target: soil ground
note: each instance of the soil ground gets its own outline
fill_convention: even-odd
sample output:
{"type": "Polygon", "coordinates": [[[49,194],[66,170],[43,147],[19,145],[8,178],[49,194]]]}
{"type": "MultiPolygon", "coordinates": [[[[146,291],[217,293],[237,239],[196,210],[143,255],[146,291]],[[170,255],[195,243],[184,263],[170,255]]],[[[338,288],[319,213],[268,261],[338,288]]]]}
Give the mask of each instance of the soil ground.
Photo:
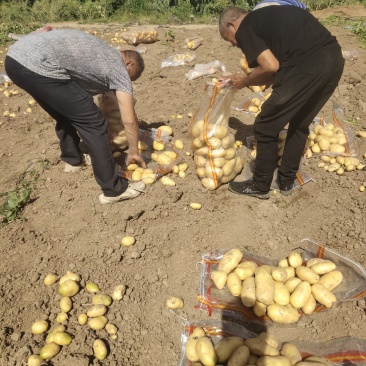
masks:
{"type": "MultiPolygon", "coordinates": [[[[99,205],[97,197],[100,192],[89,165],[73,175],[64,173],[53,120],[37,105],[27,114],[29,96],[21,89],[19,95],[8,98],[0,93],[0,155],[1,163],[0,192],[13,190],[19,176],[30,167],[47,159],[49,168],[42,171],[30,202],[22,213],[22,218],[0,226],[0,366],[23,366],[29,353],[38,353],[44,342],[44,335],[31,335],[30,329],[32,322],[39,318],[48,319],[53,325],[59,310],[57,285],[47,287],[42,283],[45,275],[52,272],[62,276],[68,269],[81,275],[82,285],[91,280],[109,294],[118,283],[126,284],[128,288],[123,300],[112,304],[108,313],[108,319],[119,327],[118,340],[108,340],[110,354],[102,363],[92,357],[92,342],[97,337],[108,339],[106,331],[95,332],[76,323],[76,315],[85,312],[92,297],[84,291],[75,296],[68,327],[75,340],[47,365],[71,366],[104,365],[176,365],[179,357],[183,319],[204,319],[208,316],[196,308],[199,279],[199,263],[203,254],[213,250],[239,247],[263,256],[274,258],[284,258],[304,237],[325,245],[366,266],[366,192],[359,192],[358,188],[366,179],[365,171],[351,172],[342,176],[331,174],[317,167],[319,158],[308,159],[302,163],[302,168],[313,180],[288,197],[275,194],[267,201],[233,195],[225,184],[215,191],[207,191],[196,176],[192,156],[183,156],[189,167],[186,179],[175,178],[176,187],[163,186],[160,181],[148,188],[146,193],[133,200],[106,206],[99,205]],[[169,296],[180,296],[185,306],[174,314],[167,309],[165,302],[169,296]],[[121,247],[120,240],[126,233],[136,237],[136,245],[127,248],[121,247]],[[194,211],[189,207],[189,202],[202,202],[202,209],[194,211]],[[1,117],[6,109],[18,114],[15,119],[1,117]]],[[[239,72],[240,51],[220,39],[216,26],[157,26],[160,41],[146,45],[146,71],[134,85],[137,115],[143,127],[172,126],[175,138],[182,139],[189,152],[188,115],[198,109],[208,76],[190,81],[184,76],[192,65],[160,69],[161,61],[171,55],[184,51],[182,47],[187,37],[200,36],[205,42],[195,51],[197,64],[218,60],[224,63],[228,71],[239,72]]],[[[344,49],[356,49],[360,55],[356,61],[346,61],[344,73],[337,89],[321,114],[330,118],[333,100],[341,104],[350,131],[366,129],[366,50],[347,28],[328,27],[344,49]]],[[[311,316],[311,321],[301,325],[283,328],[272,326],[267,330],[282,340],[326,340],[346,336],[364,337],[366,330],[365,300],[342,303],[335,309],[311,316]]],[[[254,116],[233,110],[230,119],[230,131],[237,140],[243,140],[253,133],[254,116]]],[[[92,30],[108,39],[123,28],[122,24],[98,25],[54,24],[55,28],[66,26],[92,30]]],[[[334,14],[349,17],[366,15],[363,7],[332,8],[315,14],[318,18],[334,14]]],[[[366,153],[366,139],[355,138],[353,146],[359,157],[366,153]]],[[[233,106],[252,95],[248,89],[236,93],[233,106]]],[[[245,147],[238,150],[248,165],[249,158],[245,147]]]]}

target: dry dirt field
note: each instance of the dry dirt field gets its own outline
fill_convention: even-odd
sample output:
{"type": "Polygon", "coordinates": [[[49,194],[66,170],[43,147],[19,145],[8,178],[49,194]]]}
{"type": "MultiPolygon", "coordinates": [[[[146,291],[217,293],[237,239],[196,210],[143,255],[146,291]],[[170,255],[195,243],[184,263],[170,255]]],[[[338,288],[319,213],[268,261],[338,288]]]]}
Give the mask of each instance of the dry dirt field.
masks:
{"type": "MultiPolygon", "coordinates": [[[[366,192],[358,192],[359,185],[366,180],[366,171],[355,171],[339,176],[318,168],[319,159],[306,159],[301,167],[314,179],[288,198],[275,193],[266,201],[232,195],[225,184],[215,191],[207,191],[196,176],[192,156],[183,156],[189,167],[186,179],[175,178],[176,187],[163,186],[160,181],[148,188],[146,194],[128,202],[103,206],[97,200],[99,190],[89,166],[74,174],[64,174],[53,121],[38,105],[34,106],[32,114],[27,112],[29,96],[21,90],[18,95],[7,98],[0,93],[0,192],[13,191],[18,177],[31,166],[36,167],[44,160],[48,161],[48,168],[41,171],[32,200],[22,212],[22,219],[0,225],[0,366],[24,366],[29,353],[38,353],[44,342],[44,335],[31,335],[30,329],[32,322],[39,318],[48,319],[53,325],[60,310],[56,284],[47,288],[42,282],[46,274],[52,272],[62,276],[68,269],[81,275],[82,285],[91,280],[109,294],[118,283],[126,284],[128,288],[124,299],[109,306],[108,319],[119,327],[118,340],[109,340],[105,330],[97,332],[76,323],[76,315],[84,312],[92,298],[84,289],[74,299],[74,307],[70,314],[68,329],[75,339],[47,364],[56,366],[119,365],[143,366],[176,365],[180,354],[180,339],[184,320],[206,319],[208,315],[196,308],[201,256],[207,252],[238,247],[272,259],[285,257],[304,237],[325,245],[366,267],[366,192]],[[110,354],[101,363],[92,356],[92,343],[97,336],[109,341],[110,354]],[[182,297],[185,306],[174,314],[167,309],[165,301],[171,295],[182,297]],[[125,233],[136,236],[136,245],[126,248],[119,243],[125,233]],[[189,202],[202,202],[202,210],[191,210],[189,202]],[[16,112],[16,118],[2,117],[5,110],[16,112]]],[[[146,71],[134,85],[138,118],[144,128],[166,125],[173,127],[175,137],[183,140],[189,152],[188,118],[199,106],[208,76],[190,81],[184,76],[193,65],[160,69],[161,60],[182,50],[185,38],[198,35],[205,41],[196,51],[196,64],[218,60],[225,64],[228,71],[239,72],[240,51],[221,40],[216,26],[157,26],[160,41],[145,46],[146,71]]],[[[345,336],[366,337],[365,300],[341,303],[334,309],[311,316],[308,322],[289,327],[268,326],[268,331],[282,340],[328,340],[345,336]]],[[[346,62],[344,74],[332,98],[342,106],[348,128],[354,131],[366,128],[366,50],[347,28],[329,27],[344,49],[358,49],[359,59],[346,62]]],[[[243,140],[253,133],[254,116],[233,110],[230,119],[230,130],[237,140],[243,140]]],[[[125,27],[118,24],[104,25],[70,25],[85,30],[94,31],[108,39],[125,27]]],[[[366,15],[362,6],[317,12],[316,16],[335,14],[349,17],[366,15]]],[[[359,157],[366,153],[366,139],[355,138],[353,146],[359,157]]],[[[237,104],[252,94],[248,89],[237,92],[233,104],[237,104]]],[[[321,112],[326,117],[331,115],[332,104],[330,100],[321,112]]],[[[248,151],[243,147],[238,151],[248,165],[248,151]]],[[[0,58],[4,58],[6,50],[3,46],[0,58]]]]}

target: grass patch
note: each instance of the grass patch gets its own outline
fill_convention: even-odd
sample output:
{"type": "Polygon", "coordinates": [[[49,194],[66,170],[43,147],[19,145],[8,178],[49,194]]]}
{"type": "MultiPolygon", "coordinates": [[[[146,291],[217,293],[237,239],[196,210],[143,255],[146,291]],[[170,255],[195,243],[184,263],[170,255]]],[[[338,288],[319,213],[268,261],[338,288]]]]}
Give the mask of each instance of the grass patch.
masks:
{"type": "Polygon", "coordinates": [[[45,160],[33,166],[19,176],[16,183],[14,190],[2,193],[0,191],[0,198],[3,197],[3,202],[0,206],[0,222],[4,222],[7,223],[21,217],[21,213],[25,206],[31,201],[31,197],[37,183],[40,175],[44,170],[48,168],[48,161],[45,160]]]}

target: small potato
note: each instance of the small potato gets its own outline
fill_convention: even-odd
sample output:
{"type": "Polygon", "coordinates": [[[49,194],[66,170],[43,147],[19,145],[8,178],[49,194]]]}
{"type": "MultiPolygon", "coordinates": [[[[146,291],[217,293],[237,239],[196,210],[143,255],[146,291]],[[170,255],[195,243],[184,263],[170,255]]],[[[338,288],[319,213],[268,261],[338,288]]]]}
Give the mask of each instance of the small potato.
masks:
{"type": "Polygon", "coordinates": [[[34,334],[42,334],[48,330],[49,326],[48,322],[45,320],[38,320],[34,322],[31,327],[31,332],[34,334]]]}
{"type": "Polygon", "coordinates": [[[272,269],[271,273],[272,277],[275,281],[281,282],[285,282],[287,279],[287,272],[284,268],[278,267],[273,269],[272,269]]]}
{"type": "Polygon", "coordinates": [[[72,301],[70,297],[63,297],[60,301],[60,308],[64,313],[68,313],[72,308],[72,301]]]}
{"type": "Polygon", "coordinates": [[[87,316],[91,318],[97,317],[101,316],[105,314],[107,310],[106,306],[102,304],[98,304],[91,307],[87,312],[87,316]]]}
{"type": "Polygon", "coordinates": [[[126,286],[122,284],[117,286],[116,286],[111,296],[114,301],[120,301],[123,297],[125,293],[126,289],[126,286]]]}
{"type": "Polygon", "coordinates": [[[254,277],[247,277],[243,282],[242,287],[242,291],[240,297],[241,297],[241,301],[245,307],[252,307],[256,304],[257,300],[256,295],[256,288],[255,281],[254,277]]]}
{"type": "Polygon", "coordinates": [[[76,281],[69,279],[71,280],[67,280],[60,285],[58,291],[59,294],[66,297],[71,297],[75,295],[79,292],[80,287],[78,283],[76,281]]]}
{"type": "Polygon", "coordinates": [[[211,274],[211,278],[218,289],[222,289],[225,287],[227,280],[228,275],[227,274],[225,271],[213,271],[211,274]]]}
{"type": "Polygon", "coordinates": [[[307,302],[306,303],[301,309],[304,314],[309,315],[310,315],[315,311],[316,307],[316,301],[313,295],[311,293],[310,295],[307,302]]]}
{"type": "Polygon", "coordinates": [[[274,281],[270,273],[265,269],[261,267],[256,271],[255,277],[255,285],[256,297],[257,301],[266,304],[264,305],[269,305],[274,303],[274,294],[275,292],[274,281]]]}
{"type": "Polygon", "coordinates": [[[262,356],[264,357],[260,357],[256,364],[258,366],[291,366],[291,364],[290,362],[286,357],[282,356],[262,356]]]}
{"type": "Polygon", "coordinates": [[[47,360],[52,358],[58,354],[61,350],[61,347],[55,343],[51,342],[53,343],[46,344],[40,351],[40,356],[43,360],[47,360]]]}
{"type": "Polygon", "coordinates": [[[174,186],[176,185],[175,181],[170,178],[166,176],[163,176],[161,179],[162,184],[168,186],[174,186]]]}
{"type": "Polygon", "coordinates": [[[336,269],[336,264],[331,261],[325,260],[321,262],[315,264],[310,267],[314,272],[320,275],[323,275],[332,271],[336,269]]]}
{"type": "Polygon", "coordinates": [[[27,361],[27,366],[39,366],[43,364],[44,360],[38,355],[32,354],[34,355],[29,356],[28,360],[27,361]]]}
{"type": "Polygon", "coordinates": [[[174,144],[176,148],[180,150],[184,149],[184,145],[182,141],[180,140],[176,140],[174,144]]]}
{"type": "Polygon", "coordinates": [[[294,344],[290,343],[285,343],[282,348],[281,353],[281,355],[285,357],[290,361],[290,365],[292,366],[301,361],[302,359],[302,357],[299,350],[298,349],[294,344]]]}
{"type": "Polygon", "coordinates": [[[78,323],[81,325],[83,325],[87,323],[88,319],[87,315],[85,314],[80,314],[78,317],[78,323]]]}
{"type": "Polygon", "coordinates": [[[47,275],[44,279],[44,284],[47,286],[49,286],[53,284],[57,281],[57,275],[53,273],[51,273],[47,275]]]}
{"type": "Polygon", "coordinates": [[[101,304],[106,306],[110,306],[112,302],[112,298],[108,295],[104,294],[100,293],[102,294],[97,294],[92,298],[92,302],[94,305],[98,305],[101,304]]]}
{"type": "Polygon", "coordinates": [[[96,293],[100,291],[98,290],[100,290],[98,285],[92,282],[88,282],[87,284],[86,282],[85,289],[90,293],[96,293]]]}
{"type": "Polygon", "coordinates": [[[250,352],[248,347],[244,345],[241,345],[234,351],[228,361],[227,366],[246,366],[250,356],[250,352]]]}
{"type": "Polygon", "coordinates": [[[229,274],[240,262],[243,256],[243,252],[239,249],[232,249],[225,253],[219,262],[218,269],[218,270],[222,270],[229,274]]]}
{"type": "Polygon", "coordinates": [[[191,208],[195,210],[200,210],[202,208],[202,204],[200,203],[195,202],[191,202],[190,205],[191,208]]]}
{"type": "Polygon", "coordinates": [[[60,332],[64,332],[66,331],[66,327],[64,325],[60,324],[52,328],[51,329],[45,340],[46,344],[52,343],[53,341],[53,337],[56,333],[60,332]]]}
{"type": "Polygon", "coordinates": [[[215,347],[215,351],[217,356],[217,362],[220,363],[224,363],[228,361],[232,355],[235,350],[239,347],[243,345],[243,341],[244,342],[242,338],[237,336],[229,336],[219,341],[215,347]]]}
{"type": "Polygon", "coordinates": [[[278,262],[277,266],[282,268],[289,267],[289,264],[287,258],[283,259],[282,259],[278,262]]]}
{"type": "Polygon", "coordinates": [[[59,283],[60,285],[69,280],[72,280],[76,282],[80,282],[81,279],[79,275],[70,271],[67,271],[65,275],[60,278],[59,283]]]}
{"type": "Polygon", "coordinates": [[[100,330],[104,328],[108,322],[108,320],[106,316],[99,316],[101,317],[97,317],[89,319],[88,324],[91,329],[96,330],[100,330]]]}
{"type": "Polygon", "coordinates": [[[309,268],[313,265],[320,262],[324,261],[324,259],[322,258],[314,257],[316,258],[312,258],[306,261],[306,267],[310,267],[309,268]]]}
{"type": "Polygon", "coordinates": [[[318,283],[322,285],[326,288],[331,291],[335,289],[342,281],[343,280],[343,276],[341,272],[339,271],[332,271],[326,274],[321,277],[318,283]]]}
{"type": "Polygon", "coordinates": [[[71,335],[65,332],[58,332],[54,334],[53,338],[53,342],[61,346],[66,346],[70,344],[72,340],[72,339],[71,335]]]}
{"type": "Polygon", "coordinates": [[[256,301],[254,307],[253,305],[253,310],[254,314],[258,317],[263,317],[266,313],[267,307],[268,306],[264,304],[259,302],[260,301],[256,301]]]}
{"type": "Polygon", "coordinates": [[[107,347],[103,340],[98,339],[94,341],[93,345],[93,349],[95,357],[99,360],[102,360],[106,358],[108,353],[107,347]]]}
{"type": "Polygon", "coordinates": [[[215,366],[217,361],[217,358],[214,347],[210,339],[211,338],[209,338],[205,336],[198,339],[196,346],[197,355],[198,355],[200,362],[205,366],[215,366]]]}
{"type": "Polygon", "coordinates": [[[287,259],[288,259],[289,265],[294,268],[296,268],[302,265],[303,261],[303,260],[300,254],[294,251],[290,253],[287,259]]]}
{"type": "Polygon", "coordinates": [[[290,305],[285,305],[273,304],[268,306],[267,310],[267,314],[270,318],[272,320],[275,322],[283,324],[289,324],[296,323],[299,319],[299,312],[294,308],[290,305]]]}
{"type": "Polygon", "coordinates": [[[68,317],[67,313],[62,312],[58,314],[56,318],[56,320],[58,323],[62,323],[66,321],[68,318],[68,317]]]}
{"type": "Polygon", "coordinates": [[[288,305],[290,301],[290,293],[288,289],[283,282],[275,282],[274,285],[275,287],[274,302],[281,305],[288,305]]]}
{"type": "Polygon", "coordinates": [[[304,281],[306,281],[310,283],[310,284],[314,284],[318,282],[320,278],[321,277],[317,274],[310,268],[303,266],[299,266],[301,267],[296,268],[296,273],[297,277],[304,281]]]}
{"type": "Polygon", "coordinates": [[[179,309],[183,307],[184,305],[183,299],[175,297],[170,297],[166,302],[166,306],[170,309],[179,309]]]}
{"type": "Polygon", "coordinates": [[[294,308],[299,309],[305,306],[311,294],[311,286],[308,281],[304,281],[300,283],[299,283],[291,294],[290,297],[290,303],[294,308]]]}
{"type": "Polygon", "coordinates": [[[240,295],[242,291],[242,286],[241,281],[239,277],[236,273],[232,272],[228,275],[227,282],[227,286],[231,294],[236,297],[240,296],[240,295]]]}
{"type": "Polygon", "coordinates": [[[275,348],[267,344],[265,340],[259,336],[254,338],[250,338],[244,341],[244,345],[246,345],[249,349],[251,354],[258,356],[275,356],[279,355],[279,351],[275,348]]]}
{"type": "Polygon", "coordinates": [[[322,285],[318,283],[311,285],[312,296],[313,295],[316,301],[325,306],[330,309],[336,301],[336,298],[334,294],[322,285]]]}
{"type": "Polygon", "coordinates": [[[109,323],[107,324],[106,324],[105,328],[108,334],[111,335],[117,334],[118,329],[117,329],[116,325],[112,324],[113,323],[109,323]]]}
{"type": "Polygon", "coordinates": [[[286,286],[290,294],[294,291],[298,284],[302,282],[301,279],[297,278],[298,277],[295,277],[291,278],[285,282],[285,286],[286,286]]]}

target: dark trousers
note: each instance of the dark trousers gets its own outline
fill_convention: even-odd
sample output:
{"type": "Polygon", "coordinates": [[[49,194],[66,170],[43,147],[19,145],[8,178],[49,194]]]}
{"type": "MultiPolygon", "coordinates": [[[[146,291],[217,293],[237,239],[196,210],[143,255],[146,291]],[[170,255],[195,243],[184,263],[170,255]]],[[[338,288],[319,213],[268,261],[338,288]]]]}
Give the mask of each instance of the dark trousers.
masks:
{"type": "Polygon", "coordinates": [[[75,82],[71,80],[62,80],[45,77],[35,73],[26,68],[10,57],[5,58],[5,68],[8,75],[13,82],[32,96],[49,115],[56,120],[56,133],[60,141],[61,155],[62,160],[74,166],[82,164],[82,155],[79,147],[80,136],[90,155],[95,179],[106,196],[116,196],[127,190],[127,181],[121,179],[118,175],[117,166],[114,161],[108,137],[107,128],[104,115],[94,103],[92,96],[83,89],[75,82]]]}
{"type": "Polygon", "coordinates": [[[343,72],[344,62],[339,44],[333,44],[324,48],[312,59],[301,65],[281,69],[276,73],[272,94],[263,105],[261,112],[257,117],[254,124],[254,131],[257,142],[257,149],[256,166],[254,174],[254,182],[258,190],[265,191],[269,190],[277,164],[278,156],[278,140],[280,131],[289,123],[288,132],[281,165],[278,171],[278,179],[281,186],[291,186],[296,178],[296,176],[309,132],[309,126],[318,113],[333,93],[343,72]]]}

